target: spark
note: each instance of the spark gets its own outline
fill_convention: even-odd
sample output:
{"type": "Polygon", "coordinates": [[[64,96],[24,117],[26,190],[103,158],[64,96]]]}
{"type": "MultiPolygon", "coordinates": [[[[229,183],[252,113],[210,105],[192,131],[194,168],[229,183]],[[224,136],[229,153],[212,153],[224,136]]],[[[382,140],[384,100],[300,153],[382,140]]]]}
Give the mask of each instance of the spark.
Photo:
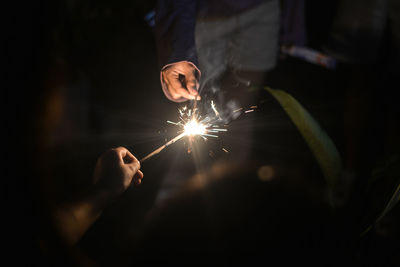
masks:
{"type": "Polygon", "coordinates": [[[186,106],[178,110],[179,116],[179,122],[169,121],[168,119],[167,123],[180,127],[180,131],[177,131],[178,135],[174,138],[146,156],[139,161],[142,162],[159,153],[165,148],[170,145],[174,143],[184,137],[189,137],[189,147],[188,151],[191,151],[191,144],[195,137],[197,136],[201,137],[204,141],[208,141],[207,137],[218,138],[218,133],[227,131],[226,125],[221,126],[217,124],[221,119],[213,101],[211,101],[211,107],[216,115],[211,114],[200,115],[195,101],[194,107],[191,109],[186,106]]]}
{"type": "Polygon", "coordinates": [[[213,101],[211,99],[211,107],[213,110],[216,116],[220,118],[219,112],[217,110],[215,105],[213,101]]]}
{"type": "Polygon", "coordinates": [[[229,151],[227,149],[223,148],[222,149],[223,151],[227,153],[229,153],[229,151]]]}
{"type": "Polygon", "coordinates": [[[168,119],[167,123],[168,123],[176,125],[182,125],[180,122],[176,122],[178,123],[170,121],[168,119]]]}
{"type": "Polygon", "coordinates": [[[251,110],[246,110],[245,113],[249,113],[254,111],[254,109],[249,109],[251,110]]]}
{"type": "MultiPolygon", "coordinates": [[[[223,128],[216,123],[220,120],[212,115],[207,115],[203,118],[199,113],[197,108],[189,109],[185,106],[181,111],[187,111],[181,118],[183,123],[178,123],[174,124],[181,127],[181,131],[187,136],[191,138],[196,136],[207,137],[213,137],[218,138],[218,133],[227,131],[227,129],[223,128]]],[[[220,115],[217,110],[213,101],[211,101],[211,106],[216,116],[220,115]]]]}

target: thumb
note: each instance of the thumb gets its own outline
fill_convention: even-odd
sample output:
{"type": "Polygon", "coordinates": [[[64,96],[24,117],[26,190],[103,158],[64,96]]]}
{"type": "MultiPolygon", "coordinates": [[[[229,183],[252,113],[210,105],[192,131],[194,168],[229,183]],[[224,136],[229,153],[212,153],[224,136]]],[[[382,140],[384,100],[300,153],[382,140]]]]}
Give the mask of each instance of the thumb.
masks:
{"type": "Polygon", "coordinates": [[[198,81],[196,78],[195,74],[195,70],[191,71],[189,71],[185,74],[186,78],[186,87],[190,94],[193,95],[198,95],[199,82],[198,81]]]}
{"type": "Polygon", "coordinates": [[[133,173],[134,175],[140,168],[140,163],[138,159],[128,150],[127,149],[123,149],[121,152],[121,155],[123,162],[124,165],[129,167],[130,169],[133,173]]]}

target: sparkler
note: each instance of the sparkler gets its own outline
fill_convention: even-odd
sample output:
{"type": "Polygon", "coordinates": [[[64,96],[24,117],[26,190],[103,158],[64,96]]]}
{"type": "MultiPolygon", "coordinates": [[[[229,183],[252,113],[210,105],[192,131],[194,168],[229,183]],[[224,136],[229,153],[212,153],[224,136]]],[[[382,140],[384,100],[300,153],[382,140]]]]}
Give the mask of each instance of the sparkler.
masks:
{"type": "Polygon", "coordinates": [[[176,142],[182,138],[186,136],[188,137],[190,142],[190,146],[195,137],[198,136],[202,137],[206,141],[207,137],[211,137],[218,138],[218,133],[227,131],[227,129],[221,127],[217,124],[221,119],[213,101],[211,103],[211,107],[215,114],[216,115],[208,115],[204,116],[200,115],[197,106],[197,97],[194,102],[194,106],[191,110],[185,106],[179,110],[179,122],[168,121],[166,122],[180,127],[180,130],[176,133],[180,134],[146,156],[139,161],[143,162],[146,160],[159,153],[168,146],[176,142]]]}

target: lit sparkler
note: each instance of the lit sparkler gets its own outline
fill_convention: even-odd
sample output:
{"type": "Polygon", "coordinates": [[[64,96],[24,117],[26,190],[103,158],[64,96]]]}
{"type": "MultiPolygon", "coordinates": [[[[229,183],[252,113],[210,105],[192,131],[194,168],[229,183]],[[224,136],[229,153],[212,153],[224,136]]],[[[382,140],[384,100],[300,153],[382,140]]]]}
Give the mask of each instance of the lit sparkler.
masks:
{"type": "Polygon", "coordinates": [[[179,110],[179,122],[168,121],[166,122],[180,127],[180,130],[177,132],[179,135],[169,141],[165,144],[149,154],[140,160],[140,163],[159,153],[165,148],[186,136],[189,138],[190,144],[196,136],[200,136],[205,140],[207,140],[207,137],[212,137],[216,138],[219,136],[217,134],[221,132],[226,132],[228,129],[221,127],[217,124],[221,119],[213,101],[211,103],[211,107],[215,114],[216,115],[208,115],[204,117],[200,115],[196,106],[197,102],[195,99],[195,101],[193,109],[190,109],[185,106],[179,110]]]}

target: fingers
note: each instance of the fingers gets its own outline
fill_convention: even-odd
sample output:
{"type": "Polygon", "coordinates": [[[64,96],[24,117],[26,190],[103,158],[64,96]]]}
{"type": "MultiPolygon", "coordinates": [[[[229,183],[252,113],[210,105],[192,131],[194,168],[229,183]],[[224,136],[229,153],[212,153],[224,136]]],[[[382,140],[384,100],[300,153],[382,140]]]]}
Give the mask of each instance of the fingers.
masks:
{"type": "Polygon", "coordinates": [[[181,97],[183,97],[187,99],[194,99],[195,97],[195,96],[190,94],[189,91],[184,88],[183,89],[182,83],[178,80],[180,79],[170,79],[169,81],[168,79],[167,85],[168,83],[170,87],[171,86],[172,91],[170,91],[173,97],[175,95],[177,99],[181,97]]]}
{"type": "Polygon", "coordinates": [[[142,173],[139,169],[135,174],[133,178],[133,181],[134,185],[140,185],[143,178],[144,177],[143,172],[142,173]]]}
{"type": "Polygon", "coordinates": [[[173,99],[185,98],[186,99],[196,99],[200,100],[200,96],[198,94],[199,83],[196,74],[198,71],[190,64],[186,62],[180,62],[174,64],[168,68],[163,71],[163,79],[167,86],[169,92],[173,99]],[[183,79],[179,77],[183,77],[183,79]]]}
{"type": "Polygon", "coordinates": [[[174,99],[178,99],[182,97],[188,99],[194,99],[197,97],[198,101],[199,100],[201,99],[197,91],[198,84],[196,80],[192,80],[187,83],[186,86],[188,89],[184,88],[180,80],[178,79],[168,79],[167,77],[166,82],[167,86],[170,93],[174,99]]]}
{"type": "Polygon", "coordinates": [[[190,94],[190,95],[194,96],[194,99],[197,95],[199,97],[197,97],[199,100],[200,96],[198,95],[197,86],[197,82],[194,80],[190,82],[189,81],[187,87],[190,94]]]}
{"type": "Polygon", "coordinates": [[[190,80],[187,84],[187,86],[189,93],[191,97],[190,99],[195,99],[199,100],[201,99],[200,95],[199,95],[197,90],[198,90],[199,85],[197,81],[198,80],[190,80]]]}
{"type": "Polygon", "coordinates": [[[129,153],[129,152],[126,148],[122,147],[119,147],[111,149],[116,152],[121,162],[125,163],[126,162],[131,162],[133,160],[130,155],[134,156],[133,155],[129,153]]]}
{"type": "Polygon", "coordinates": [[[144,175],[142,171],[140,171],[140,163],[136,158],[130,151],[123,147],[119,147],[114,149],[119,155],[120,157],[121,163],[123,162],[125,167],[129,167],[132,173],[132,177],[133,185],[140,185],[144,175]]]}
{"type": "Polygon", "coordinates": [[[122,151],[121,155],[122,159],[125,164],[129,164],[135,161],[137,159],[126,149],[122,151]]]}
{"type": "Polygon", "coordinates": [[[140,169],[140,163],[139,161],[129,150],[125,149],[126,153],[124,157],[123,158],[124,163],[126,164],[130,164],[137,165],[137,169],[140,169]]]}
{"type": "Polygon", "coordinates": [[[140,167],[140,163],[138,160],[130,151],[123,147],[119,147],[112,149],[114,150],[118,153],[121,163],[128,164],[139,164],[139,168],[140,167]]]}
{"type": "MultiPolygon", "coordinates": [[[[195,70],[191,70],[193,71],[187,71],[185,74],[186,83],[186,87],[191,95],[195,97],[198,95],[198,91],[199,85],[198,81],[195,76],[195,70]]],[[[199,95],[197,98],[199,99],[199,95]]]]}

